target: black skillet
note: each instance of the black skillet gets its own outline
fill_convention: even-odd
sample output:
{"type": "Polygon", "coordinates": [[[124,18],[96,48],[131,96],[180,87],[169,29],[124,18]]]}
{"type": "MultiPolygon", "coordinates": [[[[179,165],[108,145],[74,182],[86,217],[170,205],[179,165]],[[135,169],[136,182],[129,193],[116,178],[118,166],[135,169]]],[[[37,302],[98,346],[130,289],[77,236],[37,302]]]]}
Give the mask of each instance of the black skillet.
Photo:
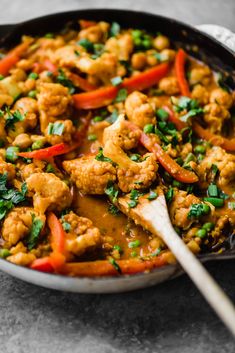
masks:
{"type": "MultiPolygon", "coordinates": [[[[144,29],[152,33],[161,32],[170,38],[176,47],[182,47],[186,49],[188,53],[196,58],[205,62],[214,70],[223,74],[227,84],[231,89],[235,89],[235,58],[234,53],[215,39],[190,26],[178,21],[161,16],[152,14],[127,10],[101,9],[88,9],[54,14],[41,17],[17,24],[0,25],[0,47],[9,49],[17,44],[20,40],[22,35],[28,35],[39,36],[49,32],[58,32],[66,26],[72,28],[79,29],[77,19],[100,20],[111,22],[117,22],[124,28],[137,28],[144,29]]],[[[0,259],[0,269],[14,276],[29,282],[51,288],[75,292],[96,293],[121,292],[149,286],[166,280],[182,273],[181,269],[176,265],[166,266],[162,268],[156,269],[150,273],[139,274],[132,276],[109,277],[95,278],[72,278],[58,275],[54,275],[37,272],[23,267],[12,264],[4,260],[0,259]]],[[[200,256],[202,261],[215,260],[219,260],[231,258],[235,258],[235,240],[232,234],[223,245],[225,251],[220,254],[204,254],[200,256]]]]}

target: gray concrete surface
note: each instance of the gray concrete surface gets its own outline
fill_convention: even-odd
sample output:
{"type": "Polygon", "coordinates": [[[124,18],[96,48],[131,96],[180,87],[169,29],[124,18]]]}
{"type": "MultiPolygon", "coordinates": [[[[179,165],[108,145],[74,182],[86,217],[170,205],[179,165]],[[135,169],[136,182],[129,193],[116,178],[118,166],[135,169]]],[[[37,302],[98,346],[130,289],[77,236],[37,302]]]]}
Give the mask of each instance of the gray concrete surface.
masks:
{"type": "MultiPolygon", "coordinates": [[[[0,353],[111,353],[127,352],[134,353],[149,353],[153,352],[170,353],[235,353],[235,342],[208,306],[189,279],[185,276],[152,288],[130,293],[115,295],[81,295],[62,293],[37,287],[12,278],[5,274],[0,272],[0,353]]],[[[9,23],[57,11],[91,7],[113,7],[139,9],[175,17],[191,24],[214,23],[226,26],[235,31],[235,4],[233,0],[194,1],[188,0],[124,1],[95,1],[55,0],[0,0],[0,23],[9,23]]],[[[235,261],[209,264],[208,268],[235,303],[235,286],[234,275],[235,261]]]]}

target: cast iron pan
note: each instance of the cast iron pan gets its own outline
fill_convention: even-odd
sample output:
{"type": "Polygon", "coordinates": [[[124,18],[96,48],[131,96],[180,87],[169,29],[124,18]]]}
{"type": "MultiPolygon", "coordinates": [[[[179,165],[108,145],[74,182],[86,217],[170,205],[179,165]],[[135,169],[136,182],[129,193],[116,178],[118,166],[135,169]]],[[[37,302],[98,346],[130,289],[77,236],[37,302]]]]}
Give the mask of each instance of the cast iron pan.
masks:
{"type": "MultiPolygon", "coordinates": [[[[39,36],[49,32],[58,32],[66,26],[72,28],[79,29],[77,19],[100,20],[111,22],[116,21],[124,28],[131,28],[129,27],[144,29],[152,33],[160,32],[170,37],[175,46],[185,48],[192,56],[205,62],[214,70],[222,73],[231,89],[235,89],[235,58],[234,53],[218,41],[194,28],[181,22],[161,16],[152,14],[127,10],[101,9],[72,11],[49,15],[27,21],[22,23],[5,25],[0,26],[0,47],[9,49],[14,46],[19,42],[22,35],[28,35],[39,36]]],[[[129,276],[90,278],[75,278],[38,272],[10,263],[6,260],[0,259],[0,270],[10,274],[25,281],[50,288],[75,292],[92,293],[106,293],[127,291],[142,288],[156,284],[176,276],[183,272],[178,265],[170,265],[156,269],[149,273],[145,273],[129,276]]],[[[223,245],[226,250],[220,254],[203,254],[199,256],[202,261],[227,259],[235,258],[235,237],[231,235],[223,245]]]]}

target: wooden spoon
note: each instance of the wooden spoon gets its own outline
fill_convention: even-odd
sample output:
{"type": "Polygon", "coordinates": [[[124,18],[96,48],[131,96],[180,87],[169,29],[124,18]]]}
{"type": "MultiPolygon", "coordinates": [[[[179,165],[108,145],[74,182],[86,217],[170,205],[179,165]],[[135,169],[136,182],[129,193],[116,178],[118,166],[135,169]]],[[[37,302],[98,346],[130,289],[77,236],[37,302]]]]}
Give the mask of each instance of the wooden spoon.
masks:
{"type": "Polygon", "coordinates": [[[162,238],[162,239],[175,256],[178,261],[211,306],[230,331],[235,337],[235,309],[233,304],[221,288],[210,275],[200,262],[189,249],[175,231],[170,220],[164,194],[161,192],[155,200],[150,201],[144,197],[140,197],[137,206],[131,209],[128,204],[130,200],[128,195],[118,198],[118,206],[122,212],[132,219],[138,224],[152,233],[162,238]]]}

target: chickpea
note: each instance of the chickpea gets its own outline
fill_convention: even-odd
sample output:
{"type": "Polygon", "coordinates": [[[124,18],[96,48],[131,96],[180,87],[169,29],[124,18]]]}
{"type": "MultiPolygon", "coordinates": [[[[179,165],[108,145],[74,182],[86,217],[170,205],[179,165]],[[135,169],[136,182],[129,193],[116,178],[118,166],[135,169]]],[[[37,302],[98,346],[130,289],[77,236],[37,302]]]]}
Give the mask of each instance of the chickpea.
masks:
{"type": "Polygon", "coordinates": [[[19,148],[25,149],[29,147],[30,145],[31,147],[32,141],[29,135],[25,133],[24,133],[17,135],[13,142],[13,145],[16,146],[21,147],[19,148]]]}
{"type": "Polygon", "coordinates": [[[165,49],[161,51],[161,54],[162,56],[167,58],[167,62],[168,61],[172,62],[175,59],[176,51],[172,49],[165,49]]]}
{"type": "Polygon", "coordinates": [[[212,73],[209,67],[205,66],[200,66],[202,67],[197,67],[192,69],[190,74],[190,78],[189,80],[191,85],[196,85],[194,84],[201,83],[202,85],[206,85],[210,83],[212,75],[212,73]]]}
{"type": "Polygon", "coordinates": [[[161,51],[170,47],[170,43],[169,39],[166,36],[160,35],[158,36],[153,40],[153,44],[154,48],[158,50],[159,51],[161,51]]]}
{"type": "Polygon", "coordinates": [[[21,59],[16,65],[18,68],[26,71],[30,70],[32,67],[32,60],[30,59],[21,59]]]}
{"type": "Polygon", "coordinates": [[[178,82],[176,78],[177,77],[166,77],[161,80],[160,80],[159,84],[159,88],[163,91],[168,95],[174,95],[179,93],[179,89],[178,82]]]}
{"type": "Polygon", "coordinates": [[[136,53],[132,55],[131,62],[132,66],[135,70],[139,70],[143,69],[146,65],[147,61],[147,57],[146,57],[145,53],[143,53],[139,52],[141,53],[136,53]]]}

